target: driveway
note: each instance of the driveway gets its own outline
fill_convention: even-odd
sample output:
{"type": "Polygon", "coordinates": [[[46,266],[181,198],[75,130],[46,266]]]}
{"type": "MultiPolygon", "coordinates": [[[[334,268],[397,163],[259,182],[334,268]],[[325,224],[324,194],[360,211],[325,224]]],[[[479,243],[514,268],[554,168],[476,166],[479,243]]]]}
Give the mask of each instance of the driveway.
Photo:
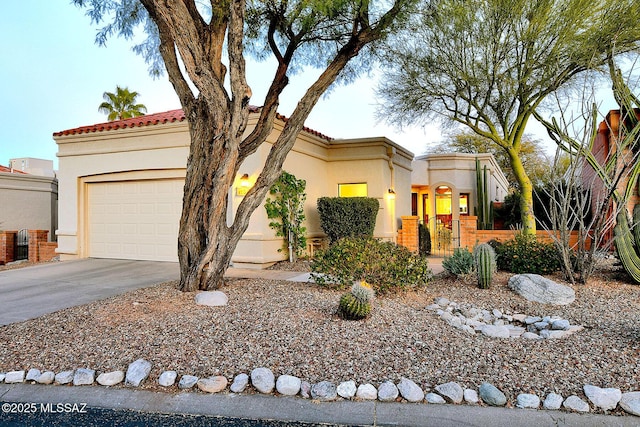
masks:
{"type": "Polygon", "coordinates": [[[5,325],[38,317],[44,314],[106,298],[132,290],[179,279],[179,263],[104,259],[84,259],[80,260],[44,264],[0,272],[0,325],[5,325]]]}

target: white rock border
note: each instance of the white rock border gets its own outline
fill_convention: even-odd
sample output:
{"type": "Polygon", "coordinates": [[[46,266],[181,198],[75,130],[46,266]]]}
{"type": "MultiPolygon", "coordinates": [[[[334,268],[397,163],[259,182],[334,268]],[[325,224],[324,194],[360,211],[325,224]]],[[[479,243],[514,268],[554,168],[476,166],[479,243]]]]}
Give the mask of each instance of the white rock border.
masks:
{"type": "MultiPolygon", "coordinates": [[[[275,387],[279,380],[281,388],[276,390],[278,395],[291,396],[293,388],[300,389],[295,395],[308,400],[315,394],[318,401],[346,400],[363,401],[400,401],[423,404],[442,404],[448,401],[458,405],[464,402],[469,405],[476,405],[482,401],[478,396],[478,389],[466,388],[455,382],[440,384],[433,387],[421,387],[411,380],[403,377],[398,383],[388,380],[381,383],[378,388],[368,382],[357,386],[354,380],[343,381],[337,385],[329,381],[322,381],[314,385],[290,375],[280,375],[277,379],[270,369],[260,366],[251,371],[267,377],[275,379],[275,387]],[[331,392],[317,395],[318,386],[331,392]],[[296,385],[284,387],[284,383],[296,385]],[[462,390],[464,399],[459,396],[462,390]]],[[[619,407],[628,414],[640,416],[640,391],[631,391],[624,393],[615,388],[602,388],[587,384],[583,387],[593,407],[606,413],[619,407]]],[[[511,402],[513,407],[531,410],[539,409],[541,401],[543,410],[558,410],[563,407],[566,411],[590,412],[589,403],[574,394],[566,398],[551,391],[544,399],[533,394],[523,393],[518,394],[516,401],[511,402]]],[[[238,373],[230,385],[228,378],[219,374],[203,379],[186,374],[181,376],[194,379],[199,387],[188,387],[207,393],[217,393],[225,391],[241,393],[251,384],[250,375],[246,373],[238,373]]],[[[19,383],[41,383],[35,375],[37,368],[30,368],[31,374],[27,380],[24,369],[0,373],[0,383],[12,384],[19,383]]],[[[100,372],[98,383],[108,387],[123,384],[124,371],[100,372]],[[104,382],[100,380],[104,374],[115,374],[116,379],[104,382]]],[[[62,371],[55,375],[56,384],[66,384],[78,373],[88,373],[92,380],[97,372],[86,367],[73,370],[62,371]]],[[[174,371],[163,371],[156,382],[164,388],[174,388],[185,389],[174,383],[178,373],[174,371]]],[[[491,384],[486,382],[481,385],[495,390],[499,394],[503,393],[491,384]]],[[[504,403],[500,402],[499,406],[506,406],[508,398],[504,403]]],[[[53,371],[46,371],[49,377],[53,375],[53,371]]],[[[49,385],[54,382],[44,382],[49,385]]],[[[274,394],[272,389],[268,394],[274,394]]],[[[74,384],[77,388],[82,385],[74,384]]]]}

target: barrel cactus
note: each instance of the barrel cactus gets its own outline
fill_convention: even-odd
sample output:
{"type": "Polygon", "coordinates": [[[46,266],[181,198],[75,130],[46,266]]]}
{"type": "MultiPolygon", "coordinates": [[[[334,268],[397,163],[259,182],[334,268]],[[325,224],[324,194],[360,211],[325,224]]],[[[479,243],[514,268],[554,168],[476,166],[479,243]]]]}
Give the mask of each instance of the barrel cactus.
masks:
{"type": "Polygon", "coordinates": [[[488,244],[484,243],[477,246],[474,251],[474,257],[479,288],[484,289],[488,289],[491,283],[493,274],[496,270],[496,258],[494,249],[488,244]]]}
{"type": "Polygon", "coordinates": [[[374,296],[374,292],[370,285],[363,281],[354,283],[349,293],[344,294],[340,299],[339,308],[339,312],[345,319],[352,320],[359,320],[367,317],[371,311],[372,301],[374,296]]]}

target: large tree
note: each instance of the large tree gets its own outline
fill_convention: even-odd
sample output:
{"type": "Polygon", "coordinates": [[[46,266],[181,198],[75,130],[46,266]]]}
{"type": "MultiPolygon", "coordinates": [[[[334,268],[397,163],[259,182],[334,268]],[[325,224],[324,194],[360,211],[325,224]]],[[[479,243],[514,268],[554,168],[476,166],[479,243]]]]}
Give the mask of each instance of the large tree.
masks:
{"type": "Polygon", "coordinates": [[[142,116],[147,110],[146,106],[135,102],[140,94],[136,91],[130,92],[127,87],[123,88],[116,86],[116,92],[103,92],[103,98],[105,101],[100,104],[98,110],[108,115],[108,120],[110,121],[119,120],[142,116]]]}
{"type": "MultiPolygon", "coordinates": [[[[448,153],[452,152],[473,154],[480,153],[489,153],[493,155],[507,178],[512,188],[519,191],[518,182],[512,169],[510,160],[506,152],[490,140],[471,131],[461,131],[449,135],[446,139],[428,149],[427,153],[448,153]]],[[[526,172],[535,187],[548,182],[553,176],[554,159],[546,154],[541,141],[525,134],[522,140],[519,156],[526,172]]]]}
{"type": "Polygon", "coordinates": [[[94,22],[108,22],[98,33],[97,41],[102,43],[113,33],[131,38],[135,25],[142,24],[151,37],[134,48],[150,60],[152,73],[156,75],[162,62],[185,111],[189,126],[191,141],[184,189],[183,208],[178,237],[178,252],[181,274],[179,288],[186,291],[219,288],[237,244],[248,225],[251,214],[264,199],[274,181],[280,176],[283,163],[306,119],[321,96],[338,78],[355,69],[351,60],[372,43],[385,35],[410,4],[410,0],[371,1],[367,0],[238,0],[216,1],[175,0],[74,0],[75,5],[86,6],[94,22]],[[254,186],[250,189],[237,208],[232,224],[227,224],[228,194],[242,162],[257,150],[271,132],[281,93],[287,85],[292,67],[302,67],[307,65],[320,66],[323,71],[301,98],[272,147],[254,186]],[[259,56],[272,56],[277,65],[254,128],[244,137],[250,113],[251,90],[246,77],[244,48],[249,48],[259,56]]]}
{"type": "Polygon", "coordinates": [[[379,92],[384,102],[382,112],[391,122],[407,124],[442,119],[467,126],[477,134],[489,139],[506,153],[523,196],[521,200],[522,223],[525,234],[535,233],[533,210],[532,183],[524,168],[521,156],[523,137],[528,121],[548,95],[570,84],[585,71],[602,69],[611,55],[638,51],[640,36],[640,3],[636,0],[437,0],[429,3],[433,10],[427,15],[417,16],[415,22],[390,43],[386,70],[379,92]]]}

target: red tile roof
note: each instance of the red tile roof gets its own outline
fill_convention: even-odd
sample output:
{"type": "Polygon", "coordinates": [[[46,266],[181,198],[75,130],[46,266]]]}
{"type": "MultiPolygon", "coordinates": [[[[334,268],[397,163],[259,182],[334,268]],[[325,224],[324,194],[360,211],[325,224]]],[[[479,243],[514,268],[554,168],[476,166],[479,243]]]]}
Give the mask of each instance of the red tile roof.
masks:
{"type": "MultiPolygon", "coordinates": [[[[53,137],[106,131],[120,129],[146,126],[169,123],[181,122],[187,119],[182,109],[177,109],[165,112],[150,114],[134,118],[127,119],[79,127],[58,132],[53,133],[53,137]]],[[[333,138],[307,127],[303,127],[303,131],[331,142],[333,138]]],[[[277,118],[285,122],[289,119],[286,117],[277,113],[277,118]]],[[[260,107],[250,107],[251,112],[258,112],[260,107]]]]}
{"type": "Polygon", "coordinates": [[[0,166],[0,172],[11,173],[23,174],[27,174],[27,173],[20,170],[14,169],[1,165],[0,166]]]}

